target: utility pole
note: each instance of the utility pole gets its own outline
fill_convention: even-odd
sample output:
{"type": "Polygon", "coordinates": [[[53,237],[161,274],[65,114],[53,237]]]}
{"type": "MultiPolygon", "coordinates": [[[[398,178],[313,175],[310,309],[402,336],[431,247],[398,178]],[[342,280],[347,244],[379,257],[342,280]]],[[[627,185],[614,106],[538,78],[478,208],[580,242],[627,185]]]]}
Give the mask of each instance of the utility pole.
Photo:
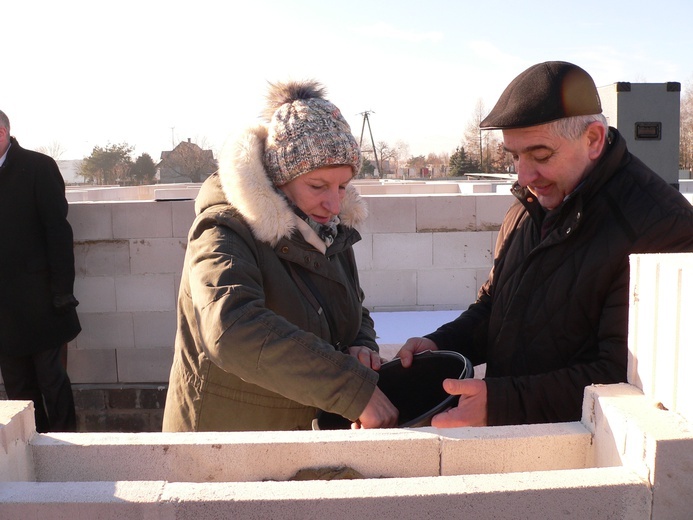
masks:
{"type": "Polygon", "coordinates": [[[480,169],[483,173],[483,150],[482,135],[482,131],[480,127],[479,132],[479,144],[480,148],[479,150],[480,158],[480,162],[479,167],[480,165],[480,169]]]}
{"type": "Polygon", "coordinates": [[[376,147],[374,141],[369,119],[369,114],[375,112],[367,110],[359,114],[363,115],[362,129],[360,139],[359,146],[362,147],[363,135],[366,123],[367,124],[370,136],[373,149],[373,153],[375,158],[376,166],[379,177],[382,173],[382,171],[380,163],[378,159],[376,147]]]}

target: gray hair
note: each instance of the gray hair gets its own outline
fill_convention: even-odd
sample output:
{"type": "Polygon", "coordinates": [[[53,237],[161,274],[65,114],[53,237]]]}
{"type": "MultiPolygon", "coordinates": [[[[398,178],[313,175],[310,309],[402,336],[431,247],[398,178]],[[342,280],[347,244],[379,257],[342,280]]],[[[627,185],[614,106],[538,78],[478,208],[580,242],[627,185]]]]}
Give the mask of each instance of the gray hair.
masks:
{"type": "Polygon", "coordinates": [[[575,116],[556,120],[547,124],[549,131],[557,137],[573,141],[578,139],[582,135],[589,125],[595,122],[601,123],[608,133],[608,124],[605,116],[602,113],[598,114],[575,116]]]}
{"type": "Polygon", "coordinates": [[[5,113],[1,110],[0,111],[0,127],[3,127],[10,131],[10,124],[9,119],[5,113]]]}

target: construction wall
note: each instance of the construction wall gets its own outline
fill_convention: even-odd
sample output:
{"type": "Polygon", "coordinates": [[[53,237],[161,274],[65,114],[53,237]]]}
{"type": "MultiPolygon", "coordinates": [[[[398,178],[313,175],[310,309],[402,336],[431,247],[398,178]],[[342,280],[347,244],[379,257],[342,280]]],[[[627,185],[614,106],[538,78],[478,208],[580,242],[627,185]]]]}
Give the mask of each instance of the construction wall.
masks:
{"type": "MultiPolygon", "coordinates": [[[[187,234],[194,217],[194,197],[199,186],[70,189],[68,196],[71,200],[68,218],[74,230],[76,279],[75,294],[80,303],[78,311],[84,331],[69,345],[68,369],[74,388],[80,431],[160,431],[176,326],[176,301],[187,240],[187,234]],[[129,197],[149,200],[120,200],[129,197]]],[[[512,196],[492,193],[497,188],[491,183],[422,183],[411,185],[396,183],[366,183],[361,186],[371,214],[360,230],[363,238],[355,247],[367,307],[373,311],[463,309],[471,303],[489,271],[497,232],[512,196]]]]}

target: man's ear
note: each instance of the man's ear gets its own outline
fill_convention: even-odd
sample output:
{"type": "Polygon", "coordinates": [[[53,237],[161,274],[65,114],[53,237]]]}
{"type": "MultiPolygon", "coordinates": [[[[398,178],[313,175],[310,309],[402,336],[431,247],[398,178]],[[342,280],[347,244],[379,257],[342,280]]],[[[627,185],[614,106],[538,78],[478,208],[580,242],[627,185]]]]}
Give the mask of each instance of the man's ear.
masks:
{"type": "Polygon", "coordinates": [[[589,151],[588,154],[590,160],[595,160],[599,158],[604,148],[606,139],[606,129],[600,122],[592,122],[587,128],[585,134],[588,140],[589,151]]]}

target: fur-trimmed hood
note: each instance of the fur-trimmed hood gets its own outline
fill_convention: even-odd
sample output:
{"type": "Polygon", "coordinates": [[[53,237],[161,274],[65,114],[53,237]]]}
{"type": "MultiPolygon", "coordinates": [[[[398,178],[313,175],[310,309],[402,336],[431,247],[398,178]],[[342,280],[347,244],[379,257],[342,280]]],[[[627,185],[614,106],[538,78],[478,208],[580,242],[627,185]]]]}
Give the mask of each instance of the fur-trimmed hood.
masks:
{"type": "MultiPolygon", "coordinates": [[[[275,246],[282,237],[289,237],[295,229],[297,217],[271,181],[264,167],[262,159],[267,132],[266,126],[259,125],[245,131],[238,139],[228,142],[223,149],[219,159],[218,183],[213,176],[203,186],[196,200],[195,208],[197,215],[212,205],[227,203],[233,207],[244,219],[257,239],[275,246]]],[[[353,186],[349,183],[339,216],[342,226],[355,227],[361,224],[368,215],[366,204],[353,186]]]]}

